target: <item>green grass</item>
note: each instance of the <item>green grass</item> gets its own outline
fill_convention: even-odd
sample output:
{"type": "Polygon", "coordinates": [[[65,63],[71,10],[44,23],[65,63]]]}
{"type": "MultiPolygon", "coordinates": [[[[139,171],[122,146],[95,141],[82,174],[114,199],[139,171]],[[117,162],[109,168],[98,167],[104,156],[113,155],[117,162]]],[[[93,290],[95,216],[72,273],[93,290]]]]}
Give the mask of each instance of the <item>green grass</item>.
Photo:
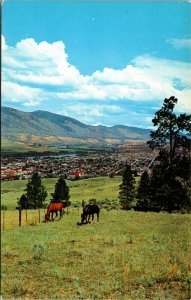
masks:
{"type": "Polygon", "coordinates": [[[39,148],[31,146],[29,146],[26,144],[20,142],[12,141],[11,142],[6,140],[2,140],[2,144],[1,149],[2,152],[9,152],[22,153],[28,151],[32,151],[41,152],[43,148],[43,151],[46,151],[44,150],[45,148],[43,147],[39,148]]]}
{"type": "MultiPolygon", "coordinates": [[[[117,199],[119,190],[118,189],[119,185],[121,182],[121,178],[122,177],[118,176],[113,178],[103,177],[99,177],[91,179],[82,180],[76,181],[66,181],[66,182],[70,189],[70,202],[79,202],[81,203],[83,199],[88,203],[88,200],[92,198],[96,198],[97,200],[101,200],[105,198],[113,199],[117,199]]],[[[27,180],[20,181],[14,181],[4,182],[2,185],[2,195],[1,204],[6,205],[8,210],[15,210],[17,200],[24,192],[25,187],[26,189],[27,180]]],[[[47,202],[51,199],[51,195],[54,191],[55,184],[58,180],[58,178],[52,178],[48,179],[43,179],[42,182],[48,192],[47,202]]]]}
{"type": "Polygon", "coordinates": [[[119,211],[101,212],[99,223],[95,222],[91,225],[77,226],[76,222],[80,220],[80,212],[73,209],[69,215],[65,215],[62,221],[56,222],[29,225],[5,231],[2,236],[2,293],[3,299],[17,298],[22,299],[189,299],[189,283],[191,279],[189,274],[190,266],[190,240],[188,234],[188,228],[191,217],[187,215],[163,214],[119,211]]]}
{"type": "MultiPolygon", "coordinates": [[[[16,198],[14,195],[24,189],[26,182],[18,181],[3,183],[3,189],[12,190],[3,194],[3,197],[12,193],[7,199],[3,198],[3,204],[7,204],[9,209],[5,212],[5,225],[1,240],[2,250],[2,299],[125,299],[149,299],[160,300],[189,299],[189,285],[191,281],[191,240],[189,227],[191,219],[190,215],[159,213],[146,213],[129,211],[113,210],[109,211],[101,210],[99,224],[95,220],[91,225],[78,226],[77,223],[80,219],[81,209],[70,208],[69,215],[65,214],[62,220],[48,223],[38,223],[38,211],[28,211],[28,222],[25,221],[25,213],[23,211],[22,226],[18,228],[18,211],[14,210],[16,198]]],[[[98,178],[81,181],[69,182],[72,202],[83,199],[87,200],[93,196],[97,199],[107,197],[111,199],[118,196],[118,186],[121,181],[120,176],[112,179],[106,178],[98,178]]],[[[48,190],[51,193],[56,179],[43,180],[48,190]]],[[[41,210],[41,217],[45,211],[41,210]]]]}

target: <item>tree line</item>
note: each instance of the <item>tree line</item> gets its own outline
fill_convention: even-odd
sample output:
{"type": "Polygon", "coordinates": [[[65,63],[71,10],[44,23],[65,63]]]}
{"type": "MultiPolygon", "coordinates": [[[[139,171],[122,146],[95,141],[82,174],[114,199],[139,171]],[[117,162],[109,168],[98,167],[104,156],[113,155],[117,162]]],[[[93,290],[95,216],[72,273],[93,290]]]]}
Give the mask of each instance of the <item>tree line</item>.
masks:
{"type": "Polygon", "coordinates": [[[157,126],[156,131],[151,131],[150,137],[151,139],[147,142],[151,149],[158,149],[158,154],[152,166],[142,174],[137,190],[135,190],[134,178],[132,174],[131,166],[127,165],[125,169],[120,187],[119,198],[121,208],[126,210],[133,208],[140,211],[153,211],[157,212],[162,211],[172,212],[175,211],[190,212],[191,208],[190,203],[190,192],[191,188],[190,181],[190,168],[191,164],[190,156],[191,140],[189,139],[191,132],[191,115],[181,114],[177,116],[173,111],[178,100],[174,97],[170,97],[169,99],[165,99],[162,108],[154,114],[155,116],[152,121],[154,126],[157,126]]]}
{"type": "MultiPolygon", "coordinates": [[[[47,192],[43,184],[42,183],[40,174],[38,172],[34,172],[31,178],[32,179],[29,179],[26,187],[25,192],[20,198],[17,203],[18,203],[18,208],[21,209],[30,209],[45,208],[47,205],[45,201],[46,201],[47,196],[47,192]]],[[[52,198],[51,202],[62,202],[64,205],[64,207],[68,207],[70,205],[70,201],[69,188],[66,183],[64,178],[60,177],[55,185],[55,188],[54,193],[51,194],[52,198]]]]}
{"type": "MultiPolygon", "coordinates": [[[[119,201],[121,209],[125,210],[134,209],[140,211],[156,211],[154,212],[164,211],[171,212],[176,211],[191,212],[190,201],[190,192],[191,188],[190,179],[190,168],[191,164],[190,154],[191,142],[190,138],[191,132],[191,115],[181,114],[177,116],[174,111],[175,106],[179,100],[173,96],[168,99],[165,99],[162,108],[156,112],[152,121],[153,125],[157,127],[156,131],[151,131],[150,138],[147,142],[150,148],[158,150],[158,154],[150,168],[143,173],[136,188],[135,181],[130,165],[126,165],[122,178],[122,182],[119,187],[119,201]]],[[[18,201],[19,208],[24,209],[30,209],[42,208],[46,206],[45,200],[47,196],[47,192],[41,181],[41,177],[36,171],[29,180],[26,187],[25,192],[18,201]]],[[[52,198],[52,202],[63,202],[65,207],[70,206],[69,195],[69,188],[66,183],[64,178],[60,177],[55,185],[54,193],[51,194],[52,198]]]]}

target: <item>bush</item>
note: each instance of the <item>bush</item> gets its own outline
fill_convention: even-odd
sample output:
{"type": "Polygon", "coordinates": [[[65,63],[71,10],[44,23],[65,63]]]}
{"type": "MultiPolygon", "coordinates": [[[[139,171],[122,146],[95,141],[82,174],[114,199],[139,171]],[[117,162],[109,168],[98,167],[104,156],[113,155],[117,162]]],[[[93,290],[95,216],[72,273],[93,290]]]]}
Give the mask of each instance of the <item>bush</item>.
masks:
{"type": "Polygon", "coordinates": [[[33,254],[34,252],[33,258],[36,260],[41,260],[44,253],[45,252],[45,248],[44,243],[40,242],[35,244],[34,244],[32,248],[33,254]]]}
{"type": "Polygon", "coordinates": [[[102,200],[100,200],[99,199],[98,204],[100,208],[103,208],[107,210],[118,209],[120,209],[119,201],[117,199],[113,199],[111,200],[107,198],[106,198],[102,200]]]}
{"type": "Polygon", "coordinates": [[[72,202],[71,205],[71,207],[78,208],[82,207],[80,206],[82,205],[78,202],[72,202]]]}

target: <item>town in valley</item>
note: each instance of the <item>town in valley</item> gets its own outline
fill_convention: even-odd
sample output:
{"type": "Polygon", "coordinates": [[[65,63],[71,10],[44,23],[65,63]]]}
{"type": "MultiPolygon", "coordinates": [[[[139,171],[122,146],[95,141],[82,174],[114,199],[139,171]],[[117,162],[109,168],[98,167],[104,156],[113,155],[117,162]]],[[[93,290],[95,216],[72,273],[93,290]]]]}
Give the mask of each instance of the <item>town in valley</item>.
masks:
{"type": "Polygon", "coordinates": [[[109,176],[122,175],[125,165],[129,164],[130,165],[135,176],[140,176],[144,171],[148,169],[156,155],[156,153],[150,149],[147,144],[142,142],[143,143],[131,143],[110,148],[83,151],[77,150],[70,153],[70,152],[63,154],[63,152],[57,153],[43,153],[27,154],[18,156],[14,153],[13,155],[2,155],[1,164],[1,181],[29,179],[34,171],[38,171],[42,178],[54,178],[62,176],[68,180],[73,180],[91,178],[101,176],[109,176]]]}

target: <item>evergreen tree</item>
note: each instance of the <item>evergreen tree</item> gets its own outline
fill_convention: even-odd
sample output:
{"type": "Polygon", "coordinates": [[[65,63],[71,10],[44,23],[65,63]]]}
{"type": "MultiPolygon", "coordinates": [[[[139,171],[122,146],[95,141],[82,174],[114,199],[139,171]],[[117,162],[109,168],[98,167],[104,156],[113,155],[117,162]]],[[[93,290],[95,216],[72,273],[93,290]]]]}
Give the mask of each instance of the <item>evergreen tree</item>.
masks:
{"type": "Polygon", "coordinates": [[[151,210],[156,211],[164,210],[170,212],[177,210],[190,210],[188,190],[188,183],[190,176],[190,146],[191,142],[188,135],[191,134],[191,115],[181,114],[178,117],[174,112],[174,107],[178,100],[174,97],[170,97],[169,99],[165,99],[162,107],[155,115],[153,122],[154,126],[159,126],[155,132],[151,132],[151,140],[147,142],[153,150],[155,148],[159,150],[158,160],[158,164],[154,166],[150,183],[150,205],[151,210]]]}
{"type": "Polygon", "coordinates": [[[55,190],[53,194],[52,193],[54,201],[55,202],[60,202],[60,201],[64,203],[66,205],[64,206],[69,206],[70,202],[69,201],[70,196],[69,195],[69,188],[66,183],[64,178],[61,176],[58,180],[55,186],[55,190]]]}
{"type": "Polygon", "coordinates": [[[34,209],[38,208],[42,208],[44,203],[47,196],[47,192],[45,188],[42,184],[41,181],[41,176],[37,173],[39,172],[34,172],[32,176],[29,180],[27,184],[26,191],[26,196],[28,200],[29,209],[30,208],[34,208],[34,209]]]}
{"type": "Polygon", "coordinates": [[[138,199],[136,205],[135,209],[138,210],[142,211],[146,211],[150,210],[149,192],[150,184],[150,180],[147,171],[145,171],[142,175],[140,181],[137,191],[137,193],[136,198],[138,199]]]}
{"type": "Polygon", "coordinates": [[[134,199],[134,178],[132,174],[131,167],[130,165],[126,165],[126,167],[124,171],[122,179],[122,183],[119,187],[119,201],[122,209],[124,210],[128,210],[131,208],[131,204],[134,199]]]}
{"type": "Polygon", "coordinates": [[[191,170],[190,165],[191,167],[191,162],[190,155],[183,155],[185,156],[178,155],[174,160],[174,165],[177,167],[173,169],[177,170],[176,171],[176,176],[180,177],[181,178],[189,183],[190,176],[191,174],[191,170]]]}
{"type": "Polygon", "coordinates": [[[153,174],[151,181],[150,188],[150,210],[159,212],[160,211],[166,211],[170,213],[174,211],[189,211],[190,209],[190,204],[189,197],[187,191],[178,179],[174,178],[170,178],[170,179],[163,182],[162,182],[160,177],[153,174]]]}
{"type": "Polygon", "coordinates": [[[178,100],[178,99],[172,96],[168,99],[165,99],[163,105],[161,109],[155,113],[155,117],[152,121],[154,126],[158,126],[156,131],[150,132],[151,140],[147,142],[152,149],[157,148],[162,152],[163,150],[168,156],[169,164],[171,165],[177,153],[178,149],[190,150],[190,140],[187,135],[191,133],[191,115],[181,114],[178,117],[174,112],[174,108],[178,100]]]}
{"type": "Polygon", "coordinates": [[[29,209],[30,208],[28,199],[26,194],[22,194],[22,195],[18,201],[17,202],[20,208],[23,209],[29,209]]]}

